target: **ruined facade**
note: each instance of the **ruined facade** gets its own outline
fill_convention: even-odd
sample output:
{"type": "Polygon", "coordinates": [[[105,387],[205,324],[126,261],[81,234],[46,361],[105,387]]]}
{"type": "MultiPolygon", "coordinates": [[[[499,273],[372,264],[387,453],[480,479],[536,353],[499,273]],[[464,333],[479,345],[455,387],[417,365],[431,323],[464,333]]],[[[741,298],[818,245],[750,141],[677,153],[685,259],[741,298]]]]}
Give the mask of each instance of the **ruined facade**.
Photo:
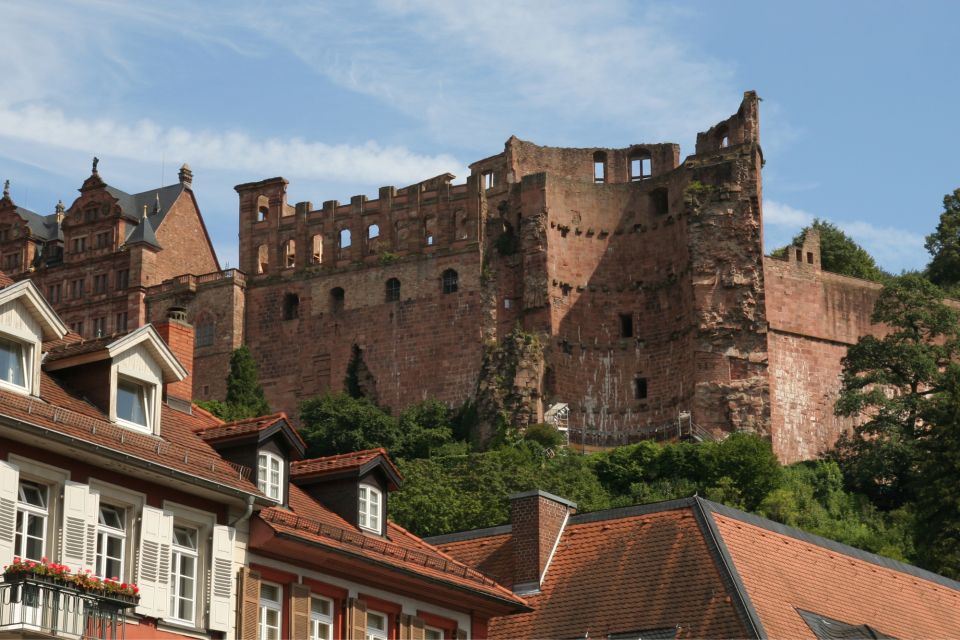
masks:
{"type": "Polygon", "coordinates": [[[68,322],[83,322],[81,333],[93,337],[91,319],[112,318],[126,308],[130,327],[164,318],[171,307],[182,307],[196,330],[194,398],[223,398],[230,351],[244,342],[254,352],[269,403],[295,417],[299,401],[342,388],[352,361],[365,394],[394,411],[429,397],[454,405],[475,401],[482,420],[482,440],[503,424],[521,426],[541,421],[549,406],[567,404],[572,440],[589,445],[608,446],[695,429],[703,438],[741,430],[768,435],[782,460],[808,459],[830,445],[850,423],[833,415],[843,354],[859,336],[878,330],[868,322],[879,285],[821,271],[816,237],[789,251],[785,261],[763,256],[759,97],[748,91],[736,114],[697,136],[695,152],[681,162],[678,144],[639,144],[619,149],[543,147],[511,137],[501,153],[473,163],[464,185],[447,173],[404,188],[382,187],[376,199],[357,195],[348,203],[287,202],[287,181],[280,177],[239,184],[240,270],[219,271],[191,193],[192,174],[181,172],[180,184],[131,196],[104,184],[95,170],[71,208],[43,217],[17,207],[7,194],[0,203],[0,258],[15,277],[32,277],[46,291],[60,282],[64,293],[48,297],[68,322]],[[129,284],[121,291],[75,298],[67,294],[77,271],[89,278],[129,267],[129,284]],[[100,223],[114,229],[109,246],[97,249],[93,239],[71,255],[77,233],[93,238],[100,223]],[[30,244],[45,237],[41,258],[30,244]]]}

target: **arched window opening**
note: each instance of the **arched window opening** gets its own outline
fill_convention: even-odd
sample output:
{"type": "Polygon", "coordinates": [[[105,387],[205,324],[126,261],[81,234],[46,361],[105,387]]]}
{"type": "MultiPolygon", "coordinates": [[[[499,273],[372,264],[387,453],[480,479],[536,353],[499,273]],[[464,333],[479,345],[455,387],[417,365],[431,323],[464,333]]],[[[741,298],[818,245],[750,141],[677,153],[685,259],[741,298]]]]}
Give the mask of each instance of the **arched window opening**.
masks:
{"type": "Polygon", "coordinates": [[[376,224],[371,224],[367,230],[367,235],[368,239],[374,239],[379,237],[380,233],[380,227],[376,224]]]}
{"type": "Polygon", "coordinates": [[[269,210],[267,206],[259,206],[257,216],[257,221],[260,222],[267,220],[269,210]]]}
{"type": "Polygon", "coordinates": [[[400,292],[401,282],[396,278],[389,278],[385,284],[385,298],[386,302],[395,302],[400,300],[400,292]]]}
{"type": "Polygon", "coordinates": [[[343,288],[339,287],[334,287],[330,292],[330,307],[333,312],[338,312],[343,310],[345,302],[345,293],[343,288]]]}
{"type": "Polygon", "coordinates": [[[263,244],[258,246],[257,272],[259,275],[267,272],[269,268],[269,252],[267,244],[263,244]]]}
{"type": "Polygon", "coordinates": [[[721,149],[729,147],[730,143],[729,135],[729,131],[728,126],[724,125],[717,130],[716,134],[716,138],[719,142],[719,148],[721,149]]]}
{"type": "Polygon", "coordinates": [[[344,228],[340,230],[339,235],[338,241],[338,245],[340,249],[345,249],[351,247],[351,233],[349,229],[344,228]]]}
{"type": "Polygon", "coordinates": [[[656,188],[650,194],[652,208],[655,214],[662,215],[669,213],[669,207],[668,190],[664,188],[656,188]]]}
{"type": "Polygon", "coordinates": [[[720,146],[721,148],[725,148],[729,146],[729,136],[724,136],[721,140],[720,146]]]}
{"type": "Polygon", "coordinates": [[[435,243],[435,222],[434,218],[427,218],[424,222],[424,241],[426,246],[433,246],[435,243]]]}
{"type": "Polygon", "coordinates": [[[284,267],[289,268],[294,267],[296,262],[296,254],[295,239],[289,239],[284,244],[284,267]]]}
{"type": "Polygon", "coordinates": [[[300,298],[298,294],[294,293],[288,293],[284,295],[283,304],[283,320],[291,320],[299,317],[299,312],[300,298]]]}
{"type": "Polygon", "coordinates": [[[311,242],[312,246],[311,259],[312,264],[322,264],[322,259],[323,239],[321,234],[317,234],[312,237],[311,242]]]}
{"type": "Polygon", "coordinates": [[[453,293],[458,291],[458,273],[452,269],[448,269],[443,272],[442,277],[442,292],[445,294],[453,293]]]}
{"type": "Polygon", "coordinates": [[[651,177],[652,173],[652,164],[650,154],[645,150],[639,150],[631,153],[629,165],[631,181],[640,181],[651,177]]]}
{"type": "Polygon", "coordinates": [[[606,166],[607,156],[605,152],[601,151],[595,152],[593,157],[594,165],[594,179],[595,183],[606,183],[606,166]]]}

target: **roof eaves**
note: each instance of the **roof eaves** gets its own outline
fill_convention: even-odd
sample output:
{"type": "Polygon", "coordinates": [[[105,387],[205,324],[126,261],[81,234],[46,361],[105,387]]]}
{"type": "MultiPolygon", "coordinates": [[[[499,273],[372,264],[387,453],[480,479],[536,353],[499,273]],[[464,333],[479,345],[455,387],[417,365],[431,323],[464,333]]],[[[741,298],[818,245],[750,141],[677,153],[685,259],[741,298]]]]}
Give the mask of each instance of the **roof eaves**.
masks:
{"type": "Polygon", "coordinates": [[[734,561],[712,516],[712,503],[695,496],[690,499],[692,511],[702,531],[706,543],[717,564],[723,579],[731,587],[734,597],[734,606],[744,625],[745,629],[752,633],[755,638],[768,638],[759,616],[750,598],[744,583],[736,569],[734,561]]]}
{"type": "Polygon", "coordinates": [[[512,533],[512,524],[505,524],[492,527],[483,528],[457,532],[422,538],[423,541],[431,545],[435,546],[481,538],[508,534],[512,533]]]}

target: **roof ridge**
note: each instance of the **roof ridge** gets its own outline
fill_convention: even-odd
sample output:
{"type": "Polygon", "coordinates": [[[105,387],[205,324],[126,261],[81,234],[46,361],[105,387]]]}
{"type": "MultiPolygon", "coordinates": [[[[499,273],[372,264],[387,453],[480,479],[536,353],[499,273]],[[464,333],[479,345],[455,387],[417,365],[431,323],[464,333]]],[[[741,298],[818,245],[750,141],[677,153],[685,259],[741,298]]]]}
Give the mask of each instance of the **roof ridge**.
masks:
{"type": "Polygon", "coordinates": [[[370,449],[353,452],[341,453],[328,456],[320,456],[312,458],[303,459],[298,461],[291,462],[291,465],[300,465],[320,461],[333,460],[350,457],[359,457],[366,454],[388,455],[385,449],[381,447],[374,449],[370,449]]]}
{"type": "Polygon", "coordinates": [[[289,421],[284,411],[269,414],[249,418],[245,418],[222,423],[218,425],[209,425],[203,428],[208,429],[232,426],[266,420],[276,420],[282,418],[289,421]]]}

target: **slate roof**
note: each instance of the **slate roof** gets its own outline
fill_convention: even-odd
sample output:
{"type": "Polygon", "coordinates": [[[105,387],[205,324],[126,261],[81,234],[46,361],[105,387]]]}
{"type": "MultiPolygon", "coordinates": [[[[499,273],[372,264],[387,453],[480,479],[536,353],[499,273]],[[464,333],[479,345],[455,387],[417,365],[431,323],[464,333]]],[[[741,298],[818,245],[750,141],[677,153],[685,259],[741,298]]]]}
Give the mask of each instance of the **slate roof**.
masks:
{"type": "Polygon", "coordinates": [[[126,244],[144,243],[159,249],[161,247],[157,239],[151,219],[149,217],[140,219],[139,224],[133,227],[131,232],[127,235],[126,244]]]}
{"type": "Polygon", "coordinates": [[[304,460],[291,463],[290,468],[291,477],[321,476],[327,473],[339,472],[351,469],[358,469],[382,456],[384,460],[399,478],[399,472],[389,457],[387,452],[383,447],[367,450],[304,460]]]}
{"type": "MultiPolygon", "coordinates": [[[[844,633],[861,633],[867,628],[878,637],[917,638],[960,637],[960,584],[938,575],[699,498],[681,500],[571,516],[538,593],[526,597],[534,612],[491,620],[489,638],[539,637],[598,638],[630,631],[676,629],[676,637],[745,637],[810,638],[817,637],[799,611],[809,612],[843,625],[844,633]]],[[[505,584],[512,584],[513,546],[510,525],[426,539],[443,550],[505,584]]]]}
{"type": "Polygon", "coordinates": [[[117,199],[124,216],[134,222],[140,222],[145,205],[147,208],[148,216],[153,224],[154,230],[158,228],[163,221],[173,204],[185,189],[185,185],[178,183],[149,190],[135,194],[129,194],[113,186],[106,185],[105,189],[112,196],[117,199]],[[156,203],[158,195],[160,204],[158,213],[154,213],[156,203]]]}

